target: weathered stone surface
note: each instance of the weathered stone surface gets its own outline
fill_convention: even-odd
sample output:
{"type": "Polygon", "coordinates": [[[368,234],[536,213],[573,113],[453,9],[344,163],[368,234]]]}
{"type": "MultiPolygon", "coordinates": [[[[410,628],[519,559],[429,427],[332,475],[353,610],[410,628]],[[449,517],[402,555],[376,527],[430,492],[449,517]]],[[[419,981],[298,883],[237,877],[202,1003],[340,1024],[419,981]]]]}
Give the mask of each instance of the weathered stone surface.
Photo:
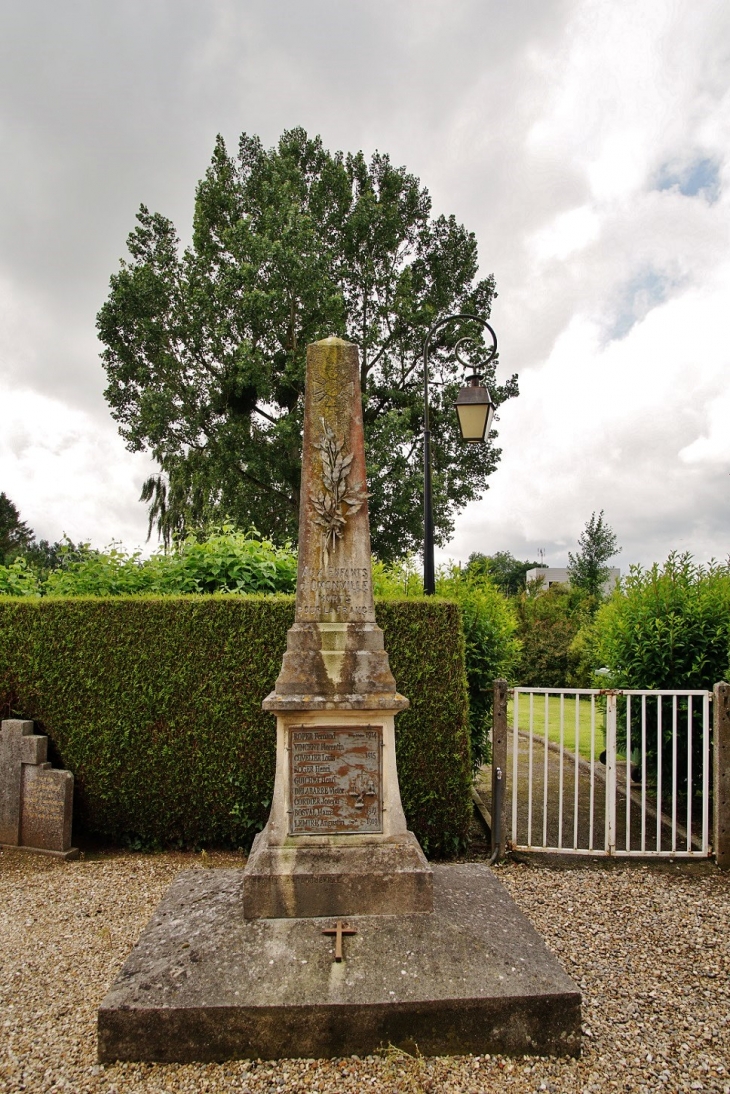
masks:
{"type": "MultiPolygon", "coordinates": [[[[256,840],[245,871],[245,914],[252,917],[290,915],[391,914],[395,908],[411,912],[429,912],[433,906],[430,868],[413,834],[408,831],[398,786],[393,715],[370,711],[367,724],[361,712],[339,708],[335,711],[278,712],[277,765],[274,797],[268,823],[256,840]],[[292,765],[289,753],[291,733],[306,730],[324,734],[334,727],[362,730],[364,724],[377,727],[381,742],[381,833],[293,833],[292,765]]],[[[334,781],[350,782],[348,764],[327,763],[320,765],[334,771],[334,781]]]]}
{"type": "Polygon", "coordinates": [[[406,832],[385,840],[370,836],[370,842],[349,845],[347,836],[329,838],[327,846],[270,846],[262,832],[254,843],[245,872],[243,888],[246,918],[265,918],[428,913],[433,909],[433,872],[412,832],[406,832]]]}
{"type": "Polygon", "coordinates": [[[354,916],[347,923],[358,932],[344,938],[342,963],[333,962],[334,940],[321,931],[334,926],[333,918],[245,920],[241,910],[242,871],[186,870],[171,886],[97,1014],[99,1060],[192,1061],[238,1058],[325,1057],[368,1054],[388,1043],[427,1055],[489,1052],[576,1055],[580,1052],[581,994],[488,868],[480,863],[434,867],[435,903],[433,915],[354,916]]]}
{"type": "Polygon", "coordinates": [[[70,771],[54,769],[46,762],[48,737],[33,734],[34,722],[10,719],[0,722],[0,845],[72,858],[79,852],[71,846],[72,812],[74,776],[70,771]]]}
{"type": "Polygon", "coordinates": [[[296,615],[275,689],[264,703],[265,710],[304,708],[339,701],[350,703],[365,699],[368,707],[387,701],[391,709],[403,709],[408,702],[398,695],[374,612],[363,426],[357,346],[333,337],[308,346],[305,394],[296,615]]]}
{"type": "Polygon", "coordinates": [[[71,846],[72,809],[73,801],[73,774],[66,770],[53,769],[48,762],[37,766],[23,764],[21,824],[20,829],[20,844],[27,847],[61,852],[69,850],[71,846]]]}
{"type": "Polygon", "coordinates": [[[432,899],[431,871],[413,835],[408,832],[400,797],[395,753],[394,714],[408,706],[408,700],[397,693],[373,603],[363,425],[357,347],[335,337],[308,346],[305,403],[296,616],[274,691],[263,702],[264,709],[277,713],[277,760],[274,795],[268,824],[257,839],[246,870],[244,907],[251,918],[286,915],[299,916],[390,913],[397,908],[410,913],[431,911],[432,899]],[[377,738],[376,750],[339,749],[335,741],[354,735],[377,738]],[[296,751],[308,733],[323,748],[296,751]]]}
{"type": "Polygon", "coordinates": [[[17,845],[20,839],[20,822],[22,765],[24,761],[39,763],[46,761],[47,738],[33,736],[34,724],[31,720],[7,719],[0,722],[0,844],[17,845]]]}

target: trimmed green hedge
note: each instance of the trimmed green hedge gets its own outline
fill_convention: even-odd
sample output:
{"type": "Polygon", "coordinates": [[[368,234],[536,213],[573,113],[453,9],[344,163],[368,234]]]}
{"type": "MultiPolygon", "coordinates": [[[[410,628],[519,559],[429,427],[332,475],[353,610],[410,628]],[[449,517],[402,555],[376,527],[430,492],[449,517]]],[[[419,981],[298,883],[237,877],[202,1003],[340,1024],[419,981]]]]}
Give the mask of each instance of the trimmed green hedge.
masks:
{"type": "MultiPolygon", "coordinates": [[[[0,710],[2,716],[31,717],[51,740],[53,760],[76,774],[75,830],[140,847],[246,846],[265,822],[272,793],[275,761],[275,719],[261,710],[261,701],[274,686],[293,616],[293,597],[195,596],[136,598],[0,599],[0,710]]],[[[411,698],[411,709],[395,718],[401,795],[409,824],[429,854],[450,854],[463,847],[470,818],[470,768],[463,638],[459,608],[453,603],[433,599],[378,602],[377,613],[400,692],[411,698]]]]}

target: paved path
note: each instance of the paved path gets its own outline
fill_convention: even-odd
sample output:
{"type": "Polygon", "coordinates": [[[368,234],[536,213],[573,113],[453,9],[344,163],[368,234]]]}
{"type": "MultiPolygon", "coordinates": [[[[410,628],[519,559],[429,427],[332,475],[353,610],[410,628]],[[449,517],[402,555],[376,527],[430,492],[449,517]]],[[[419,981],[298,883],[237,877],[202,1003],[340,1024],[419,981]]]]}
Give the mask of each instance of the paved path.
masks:
{"type": "MultiPolygon", "coordinates": [[[[562,823],[561,818],[561,759],[559,747],[549,744],[546,751],[543,737],[534,735],[532,749],[532,809],[528,812],[530,755],[529,736],[520,732],[518,742],[517,846],[603,849],[605,845],[605,767],[596,759],[592,781],[590,764],[581,760],[576,764],[576,755],[565,748],[562,758],[562,823]]],[[[627,811],[625,764],[620,762],[617,778],[616,827],[616,848],[638,851],[642,849],[641,785],[633,784],[630,804],[627,811]],[[629,836],[627,845],[627,820],[629,836]]],[[[648,792],[643,848],[648,852],[657,850],[657,817],[651,796],[648,792]]],[[[508,839],[512,835],[513,737],[509,732],[506,795],[508,839]]],[[[672,849],[671,801],[663,800],[664,817],[660,829],[660,848],[666,851],[672,849]]],[[[484,766],[477,781],[477,790],[491,812],[491,767],[484,766]]],[[[677,816],[676,850],[687,850],[686,805],[677,816]]],[[[695,850],[699,848],[701,833],[700,809],[696,803],[692,829],[695,850]]]]}

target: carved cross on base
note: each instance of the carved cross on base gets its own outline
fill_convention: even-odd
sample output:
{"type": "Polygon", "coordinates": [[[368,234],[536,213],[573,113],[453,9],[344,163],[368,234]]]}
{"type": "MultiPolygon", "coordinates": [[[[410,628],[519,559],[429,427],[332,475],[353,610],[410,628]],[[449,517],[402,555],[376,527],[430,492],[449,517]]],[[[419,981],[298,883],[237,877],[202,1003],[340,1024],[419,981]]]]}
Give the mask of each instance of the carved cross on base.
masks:
{"type": "Polygon", "coordinates": [[[358,930],[350,928],[340,920],[337,920],[335,928],[322,929],[322,934],[335,936],[335,954],[334,958],[335,962],[341,962],[343,959],[342,942],[343,935],[354,935],[358,930]]]}

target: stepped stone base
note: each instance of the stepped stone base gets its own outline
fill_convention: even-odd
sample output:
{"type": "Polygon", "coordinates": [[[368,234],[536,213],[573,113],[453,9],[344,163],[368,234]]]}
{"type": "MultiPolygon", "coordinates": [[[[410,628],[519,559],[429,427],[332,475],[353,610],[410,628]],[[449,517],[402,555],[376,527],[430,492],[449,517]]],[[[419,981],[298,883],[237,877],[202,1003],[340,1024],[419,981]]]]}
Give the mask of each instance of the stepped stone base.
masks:
{"type": "Polygon", "coordinates": [[[303,918],[324,916],[381,915],[428,913],[433,909],[433,882],[431,869],[414,835],[409,832],[387,838],[377,836],[366,842],[361,838],[354,847],[352,836],[328,837],[327,845],[303,846],[300,837],[296,846],[269,846],[265,829],[255,840],[243,877],[243,898],[246,918],[303,918]]]}
{"type": "Polygon", "coordinates": [[[190,870],[179,875],[168,891],[98,1011],[98,1052],[101,1063],[117,1060],[161,1062],[219,1061],[236,1058],[330,1057],[369,1054],[389,1044],[424,1055],[486,1053],[579,1055],[580,1049],[581,994],[485,864],[434,866],[434,912],[430,914],[351,916],[347,924],[357,932],[343,938],[343,961],[333,962],[334,940],[322,930],[334,927],[334,918],[244,919],[242,870],[190,870]]]}

